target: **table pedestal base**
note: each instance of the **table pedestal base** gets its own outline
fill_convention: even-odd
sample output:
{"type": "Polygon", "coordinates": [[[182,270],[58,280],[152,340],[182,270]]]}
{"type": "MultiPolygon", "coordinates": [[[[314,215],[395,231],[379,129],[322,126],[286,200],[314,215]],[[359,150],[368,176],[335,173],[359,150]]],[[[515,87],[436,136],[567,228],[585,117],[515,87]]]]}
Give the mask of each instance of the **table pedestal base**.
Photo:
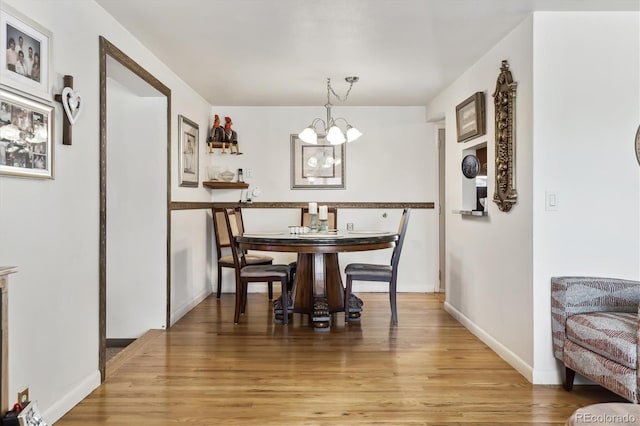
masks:
{"type": "Polygon", "coordinates": [[[311,315],[311,320],[313,324],[314,330],[318,331],[322,331],[329,330],[331,317],[328,303],[326,297],[319,296],[321,297],[314,297],[313,307],[313,311],[311,315]]]}
{"type": "Polygon", "coordinates": [[[344,293],[338,261],[338,253],[298,253],[297,266],[294,285],[293,304],[294,312],[308,315],[315,329],[321,330],[330,328],[331,314],[344,311],[344,293]]]}
{"type": "MultiPolygon", "coordinates": [[[[338,253],[298,253],[297,268],[292,299],[293,303],[289,303],[289,313],[295,312],[309,315],[310,320],[315,330],[320,331],[329,330],[331,323],[331,314],[344,312],[344,291],[338,261],[338,253]]],[[[352,322],[360,319],[363,303],[361,299],[352,294],[349,303],[349,317],[352,322]]],[[[280,299],[275,299],[274,304],[274,313],[276,323],[282,322],[282,305],[280,299]]]]}

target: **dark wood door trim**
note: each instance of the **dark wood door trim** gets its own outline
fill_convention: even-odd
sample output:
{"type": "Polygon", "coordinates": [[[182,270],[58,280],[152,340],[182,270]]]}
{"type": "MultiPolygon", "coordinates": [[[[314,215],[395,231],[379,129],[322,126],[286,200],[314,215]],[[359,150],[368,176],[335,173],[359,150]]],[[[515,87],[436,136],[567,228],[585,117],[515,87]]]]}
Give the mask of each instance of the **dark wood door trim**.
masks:
{"type": "Polygon", "coordinates": [[[167,160],[166,191],[166,219],[167,227],[166,250],[166,319],[167,329],[170,325],[170,315],[171,311],[170,300],[170,291],[171,217],[170,203],[171,195],[171,90],[146,70],[104,37],[99,36],[100,92],[100,137],[99,171],[100,193],[99,246],[99,366],[102,383],[106,377],[106,249],[107,227],[106,219],[107,215],[106,193],[107,187],[107,86],[107,57],[113,58],[165,96],[167,101],[166,121],[167,141],[166,156],[167,160]]]}

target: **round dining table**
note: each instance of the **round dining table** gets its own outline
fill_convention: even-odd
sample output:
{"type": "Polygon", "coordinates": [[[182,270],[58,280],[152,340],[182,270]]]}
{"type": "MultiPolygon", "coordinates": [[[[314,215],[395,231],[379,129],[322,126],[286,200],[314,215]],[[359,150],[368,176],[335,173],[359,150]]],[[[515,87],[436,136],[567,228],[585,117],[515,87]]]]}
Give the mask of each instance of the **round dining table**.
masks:
{"type": "MultiPolygon", "coordinates": [[[[308,314],[315,330],[329,330],[331,314],[344,311],[344,290],[338,260],[338,253],[393,248],[398,240],[397,233],[372,230],[370,231],[360,231],[294,234],[273,232],[265,232],[245,233],[237,238],[240,248],[263,251],[286,252],[297,252],[297,264],[292,295],[292,311],[296,313],[308,314]]],[[[349,302],[351,319],[359,317],[363,302],[355,296],[349,302]]]]}

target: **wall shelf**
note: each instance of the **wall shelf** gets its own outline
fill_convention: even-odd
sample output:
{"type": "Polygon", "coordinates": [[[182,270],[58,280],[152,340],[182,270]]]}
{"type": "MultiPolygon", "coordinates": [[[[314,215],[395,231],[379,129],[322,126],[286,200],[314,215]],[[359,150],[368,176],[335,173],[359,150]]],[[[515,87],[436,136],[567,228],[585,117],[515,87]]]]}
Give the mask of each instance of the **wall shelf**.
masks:
{"type": "Polygon", "coordinates": [[[249,186],[249,184],[245,182],[237,182],[215,181],[203,181],[203,186],[207,188],[214,189],[247,189],[249,186]]]}
{"type": "Polygon", "coordinates": [[[465,216],[473,216],[484,217],[488,216],[488,212],[481,211],[477,210],[453,210],[452,213],[457,214],[459,214],[465,216]]]}

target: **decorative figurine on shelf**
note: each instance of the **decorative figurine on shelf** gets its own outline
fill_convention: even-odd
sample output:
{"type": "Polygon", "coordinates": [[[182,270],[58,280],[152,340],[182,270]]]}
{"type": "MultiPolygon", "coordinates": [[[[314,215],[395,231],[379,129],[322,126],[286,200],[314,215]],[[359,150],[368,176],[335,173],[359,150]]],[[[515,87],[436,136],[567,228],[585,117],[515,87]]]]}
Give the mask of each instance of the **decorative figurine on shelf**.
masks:
{"type": "Polygon", "coordinates": [[[213,125],[210,131],[209,137],[208,139],[209,153],[213,153],[214,148],[222,147],[224,151],[224,129],[220,124],[220,120],[219,116],[215,113],[213,125]]]}
{"type": "Polygon", "coordinates": [[[236,131],[232,130],[231,126],[233,125],[232,121],[230,117],[225,117],[224,134],[224,143],[228,144],[230,149],[230,153],[239,155],[243,154],[239,151],[238,144],[238,139],[236,131]]]}

